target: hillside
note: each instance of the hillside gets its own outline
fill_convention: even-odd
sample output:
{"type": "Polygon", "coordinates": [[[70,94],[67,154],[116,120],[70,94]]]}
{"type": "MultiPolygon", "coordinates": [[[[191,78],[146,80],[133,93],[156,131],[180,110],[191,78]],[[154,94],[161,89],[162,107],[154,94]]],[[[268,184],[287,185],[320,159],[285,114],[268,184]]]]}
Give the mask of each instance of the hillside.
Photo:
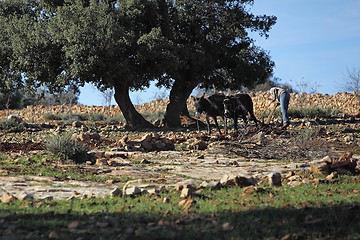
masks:
{"type": "MultiPolygon", "coordinates": [[[[352,115],[356,115],[360,114],[360,105],[356,95],[353,93],[347,93],[345,92],[332,95],[316,94],[303,94],[291,93],[291,98],[289,108],[307,108],[314,107],[329,108],[333,110],[338,110],[345,114],[352,115]]],[[[53,114],[68,113],[70,110],[70,106],[63,105],[45,106],[28,106],[27,108],[19,110],[0,110],[0,119],[10,114],[19,114],[24,120],[39,121],[44,121],[43,115],[47,113],[53,114]]],[[[110,106],[110,110],[109,112],[109,107],[76,105],[71,107],[71,113],[87,113],[92,114],[97,113],[104,114],[106,117],[110,113],[110,118],[121,114],[120,108],[114,105],[110,106]]],[[[135,108],[141,113],[162,111],[164,112],[169,101],[168,99],[165,100],[157,99],[151,102],[138,105],[135,108]]],[[[254,111],[256,116],[260,116],[268,105],[268,101],[269,92],[250,93],[254,103],[254,111]]],[[[193,104],[191,99],[189,98],[188,103],[189,111],[193,110],[193,104]]]]}

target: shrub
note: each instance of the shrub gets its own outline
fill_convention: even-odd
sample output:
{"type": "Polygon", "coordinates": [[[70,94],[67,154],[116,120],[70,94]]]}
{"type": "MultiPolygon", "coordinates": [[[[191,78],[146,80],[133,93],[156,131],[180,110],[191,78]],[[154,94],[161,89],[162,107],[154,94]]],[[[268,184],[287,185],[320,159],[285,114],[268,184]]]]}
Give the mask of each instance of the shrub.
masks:
{"type": "Polygon", "coordinates": [[[48,151],[57,156],[63,161],[67,160],[71,160],[77,163],[80,163],[85,162],[90,159],[90,155],[88,154],[89,148],[85,145],[75,140],[73,140],[70,134],[65,134],[61,135],[56,135],[52,137],[49,138],[46,144],[46,147],[48,151]]]}
{"type": "Polygon", "coordinates": [[[293,118],[308,118],[312,119],[317,117],[324,118],[331,118],[335,111],[329,108],[324,109],[320,107],[315,106],[310,108],[305,108],[289,109],[289,116],[291,116],[293,118]]]}
{"type": "Polygon", "coordinates": [[[43,116],[44,119],[47,120],[60,120],[62,119],[58,116],[54,114],[49,113],[45,113],[43,116]]]}
{"type": "Polygon", "coordinates": [[[47,113],[43,115],[43,118],[49,120],[61,120],[66,122],[64,123],[71,123],[75,121],[101,121],[105,120],[105,118],[103,114],[96,113],[94,114],[84,114],[78,113],[66,114],[62,114],[56,115],[49,113],[47,113]]]}
{"type": "Polygon", "coordinates": [[[125,123],[123,122],[127,122],[126,121],[123,115],[121,114],[122,115],[115,116],[107,119],[107,122],[110,124],[116,124],[120,122],[125,123]]]}
{"type": "Polygon", "coordinates": [[[5,119],[0,122],[0,130],[6,130],[14,132],[20,132],[25,130],[25,128],[23,124],[16,121],[12,119],[5,119]]]}
{"type": "Polygon", "coordinates": [[[158,120],[158,119],[162,119],[165,113],[163,112],[165,111],[159,111],[155,112],[147,112],[143,113],[144,118],[148,121],[152,122],[158,120]]]}
{"type": "Polygon", "coordinates": [[[86,120],[91,121],[103,121],[105,120],[105,116],[104,115],[99,113],[94,113],[96,114],[87,114],[85,117],[86,120]]]}

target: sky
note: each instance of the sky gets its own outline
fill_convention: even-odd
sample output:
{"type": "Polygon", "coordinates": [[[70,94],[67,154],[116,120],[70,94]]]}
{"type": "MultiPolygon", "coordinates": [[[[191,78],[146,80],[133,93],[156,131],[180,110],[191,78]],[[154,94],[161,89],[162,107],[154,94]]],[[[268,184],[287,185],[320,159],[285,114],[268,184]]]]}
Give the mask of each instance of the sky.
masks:
{"type": "MultiPolygon", "coordinates": [[[[274,76],[279,79],[281,84],[288,84],[299,91],[311,92],[315,91],[324,94],[333,94],[347,90],[345,80],[349,72],[355,69],[360,71],[360,0],[348,0],[344,1],[334,0],[255,0],[254,5],[250,7],[250,11],[257,15],[273,15],[277,17],[277,22],[269,32],[269,38],[260,37],[255,33],[250,34],[256,41],[256,45],[268,51],[272,59],[275,63],[274,76]]],[[[145,91],[131,92],[130,97],[134,105],[152,101],[157,97],[168,96],[169,91],[164,88],[160,89],[152,86],[145,91]]],[[[105,105],[103,95],[92,86],[87,84],[80,92],[79,103],[86,105],[105,105]]],[[[113,99],[112,104],[116,104],[113,99]]]]}

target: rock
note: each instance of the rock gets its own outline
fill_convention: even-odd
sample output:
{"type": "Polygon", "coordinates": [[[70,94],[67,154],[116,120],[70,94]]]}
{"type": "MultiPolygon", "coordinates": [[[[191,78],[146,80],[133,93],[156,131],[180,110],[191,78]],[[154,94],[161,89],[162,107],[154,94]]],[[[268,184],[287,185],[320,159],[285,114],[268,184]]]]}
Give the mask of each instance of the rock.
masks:
{"type": "Polygon", "coordinates": [[[183,199],[185,200],[181,200],[178,205],[184,207],[186,209],[188,209],[196,203],[196,201],[192,199],[183,199]]]}
{"type": "Polygon", "coordinates": [[[71,222],[69,225],[68,223],[68,228],[70,229],[74,229],[78,227],[80,225],[79,221],[75,221],[71,222]]]}
{"type": "Polygon", "coordinates": [[[80,121],[74,121],[72,124],[73,127],[81,127],[86,125],[80,121]]]}
{"type": "Polygon", "coordinates": [[[333,172],[327,176],[326,175],[326,179],[331,180],[337,178],[338,174],[337,172],[333,172]]]}
{"type": "Polygon", "coordinates": [[[204,141],[200,140],[198,140],[188,145],[187,148],[190,150],[203,150],[207,149],[207,145],[204,141]]]}
{"type": "Polygon", "coordinates": [[[269,183],[270,186],[280,186],[282,185],[281,180],[281,174],[279,173],[272,173],[268,175],[269,183]]]}
{"type": "Polygon", "coordinates": [[[58,231],[54,230],[55,231],[51,231],[48,236],[50,239],[59,239],[60,237],[58,231]]]}
{"type": "Polygon", "coordinates": [[[0,199],[2,201],[0,202],[6,203],[11,202],[16,200],[16,197],[10,193],[7,192],[3,194],[0,199]]]}
{"type": "Polygon", "coordinates": [[[94,194],[89,192],[85,192],[87,193],[83,193],[83,195],[81,197],[82,200],[89,199],[93,198],[94,196],[94,194]]]}
{"type": "Polygon", "coordinates": [[[113,197],[122,197],[123,193],[121,189],[117,188],[116,188],[114,189],[110,192],[110,195],[113,197]]]}
{"type": "Polygon", "coordinates": [[[25,200],[30,199],[34,199],[33,195],[29,194],[25,192],[21,192],[23,193],[19,193],[17,196],[17,199],[22,201],[25,200]]]}
{"type": "Polygon", "coordinates": [[[126,146],[129,139],[128,140],[128,136],[124,136],[124,137],[120,139],[120,142],[122,146],[126,146]]]}
{"type": "Polygon", "coordinates": [[[352,136],[345,136],[344,138],[344,142],[348,143],[352,143],[350,142],[354,141],[354,137],[352,136]]]}
{"type": "Polygon", "coordinates": [[[287,179],[295,175],[295,172],[293,171],[291,171],[289,172],[285,175],[286,180],[287,179]]]}
{"type": "Polygon", "coordinates": [[[203,188],[210,187],[212,189],[219,189],[221,186],[220,182],[216,181],[205,181],[201,183],[200,187],[203,188]]]}
{"type": "Polygon", "coordinates": [[[106,158],[100,158],[102,159],[97,159],[95,163],[96,166],[107,166],[108,164],[108,159],[106,158]]]}
{"type": "Polygon", "coordinates": [[[21,115],[15,114],[11,115],[10,115],[6,117],[7,120],[11,120],[16,122],[19,123],[23,122],[23,119],[19,116],[21,115]]]}
{"type": "Polygon", "coordinates": [[[141,193],[141,190],[137,187],[136,186],[132,187],[126,188],[125,193],[125,195],[129,195],[131,196],[136,195],[141,193]]]}
{"type": "Polygon", "coordinates": [[[160,141],[156,141],[155,145],[156,149],[161,150],[166,150],[166,143],[163,142],[159,140],[160,141]]]}
{"type": "Polygon", "coordinates": [[[252,177],[251,176],[239,175],[224,175],[220,181],[220,185],[221,184],[225,186],[231,186],[233,185],[242,187],[256,184],[256,180],[252,177]]]}
{"type": "Polygon", "coordinates": [[[180,199],[181,198],[187,198],[193,196],[194,192],[194,189],[190,186],[188,187],[184,187],[181,191],[180,199]]]}
{"type": "Polygon", "coordinates": [[[146,159],[142,159],[140,162],[140,164],[149,164],[152,162],[146,159]]]}
{"type": "Polygon", "coordinates": [[[140,142],[151,142],[151,141],[153,137],[151,133],[149,134],[147,134],[141,138],[140,142]]]}
{"type": "Polygon", "coordinates": [[[315,160],[311,162],[310,161],[310,166],[312,170],[312,172],[318,174],[322,174],[326,175],[329,174],[330,170],[331,159],[328,156],[320,160],[315,160]]]}
{"type": "Polygon", "coordinates": [[[90,139],[96,140],[100,140],[101,138],[100,134],[98,133],[89,133],[90,139]]]}
{"type": "Polygon", "coordinates": [[[141,141],[141,147],[148,151],[153,151],[155,149],[151,143],[152,142],[148,141],[144,140],[145,141],[141,141]]]}
{"type": "Polygon", "coordinates": [[[160,191],[158,189],[154,188],[152,189],[148,189],[147,192],[148,190],[148,194],[155,195],[157,195],[160,191]]]}
{"type": "Polygon", "coordinates": [[[75,140],[82,141],[99,140],[100,140],[100,135],[97,133],[81,133],[77,135],[76,135],[73,137],[75,140]]]}

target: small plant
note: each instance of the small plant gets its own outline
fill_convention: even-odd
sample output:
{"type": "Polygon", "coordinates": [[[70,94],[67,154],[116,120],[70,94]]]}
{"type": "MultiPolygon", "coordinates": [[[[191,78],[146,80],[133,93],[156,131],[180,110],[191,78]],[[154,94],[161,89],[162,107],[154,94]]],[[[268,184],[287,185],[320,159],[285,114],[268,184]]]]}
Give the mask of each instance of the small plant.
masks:
{"type": "Polygon", "coordinates": [[[90,155],[88,154],[89,148],[85,145],[75,140],[73,140],[70,134],[64,134],[62,135],[57,135],[52,137],[47,140],[46,146],[47,150],[53,154],[59,157],[61,161],[71,160],[77,163],[80,163],[85,162],[90,159],[90,155]]]}
{"type": "Polygon", "coordinates": [[[105,116],[103,114],[97,113],[93,113],[95,114],[88,114],[85,116],[85,120],[92,121],[103,121],[105,120],[105,116]]]}
{"type": "Polygon", "coordinates": [[[123,115],[121,114],[122,115],[115,116],[107,119],[107,122],[110,124],[116,124],[122,122],[122,123],[126,122],[126,121],[123,115]]]}
{"type": "Polygon", "coordinates": [[[308,118],[313,119],[317,117],[324,118],[330,118],[338,111],[327,108],[324,109],[320,107],[314,106],[315,107],[307,108],[303,108],[289,109],[289,116],[293,118],[308,118]]]}
{"type": "Polygon", "coordinates": [[[158,111],[156,112],[147,112],[143,114],[144,118],[149,121],[152,122],[162,118],[164,115],[164,111],[158,111]]]}
{"type": "Polygon", "coordinates": [[[60,120],[60,117],[54,114],[50,113],[45,113],[43,116],[44,119],[47,120],[60,120]]]}
{"type": "Polygon", "coordinates": [[[0,130],[6,130],[14,132],[21,132],[25,130],[25,128],[23,124],[11,119],[5,119],[0,122],[0,130]]]}
{"type": "Polygon", "coordinates": [[[312,140],[318,136],[320,131],[320,128],[305,128],[307,129],[303,129],[299,131],[298,130],[298,135],[296,139],[297,145],[301,147],[305,147],[307,143],[311,140],[312,140]]]}

